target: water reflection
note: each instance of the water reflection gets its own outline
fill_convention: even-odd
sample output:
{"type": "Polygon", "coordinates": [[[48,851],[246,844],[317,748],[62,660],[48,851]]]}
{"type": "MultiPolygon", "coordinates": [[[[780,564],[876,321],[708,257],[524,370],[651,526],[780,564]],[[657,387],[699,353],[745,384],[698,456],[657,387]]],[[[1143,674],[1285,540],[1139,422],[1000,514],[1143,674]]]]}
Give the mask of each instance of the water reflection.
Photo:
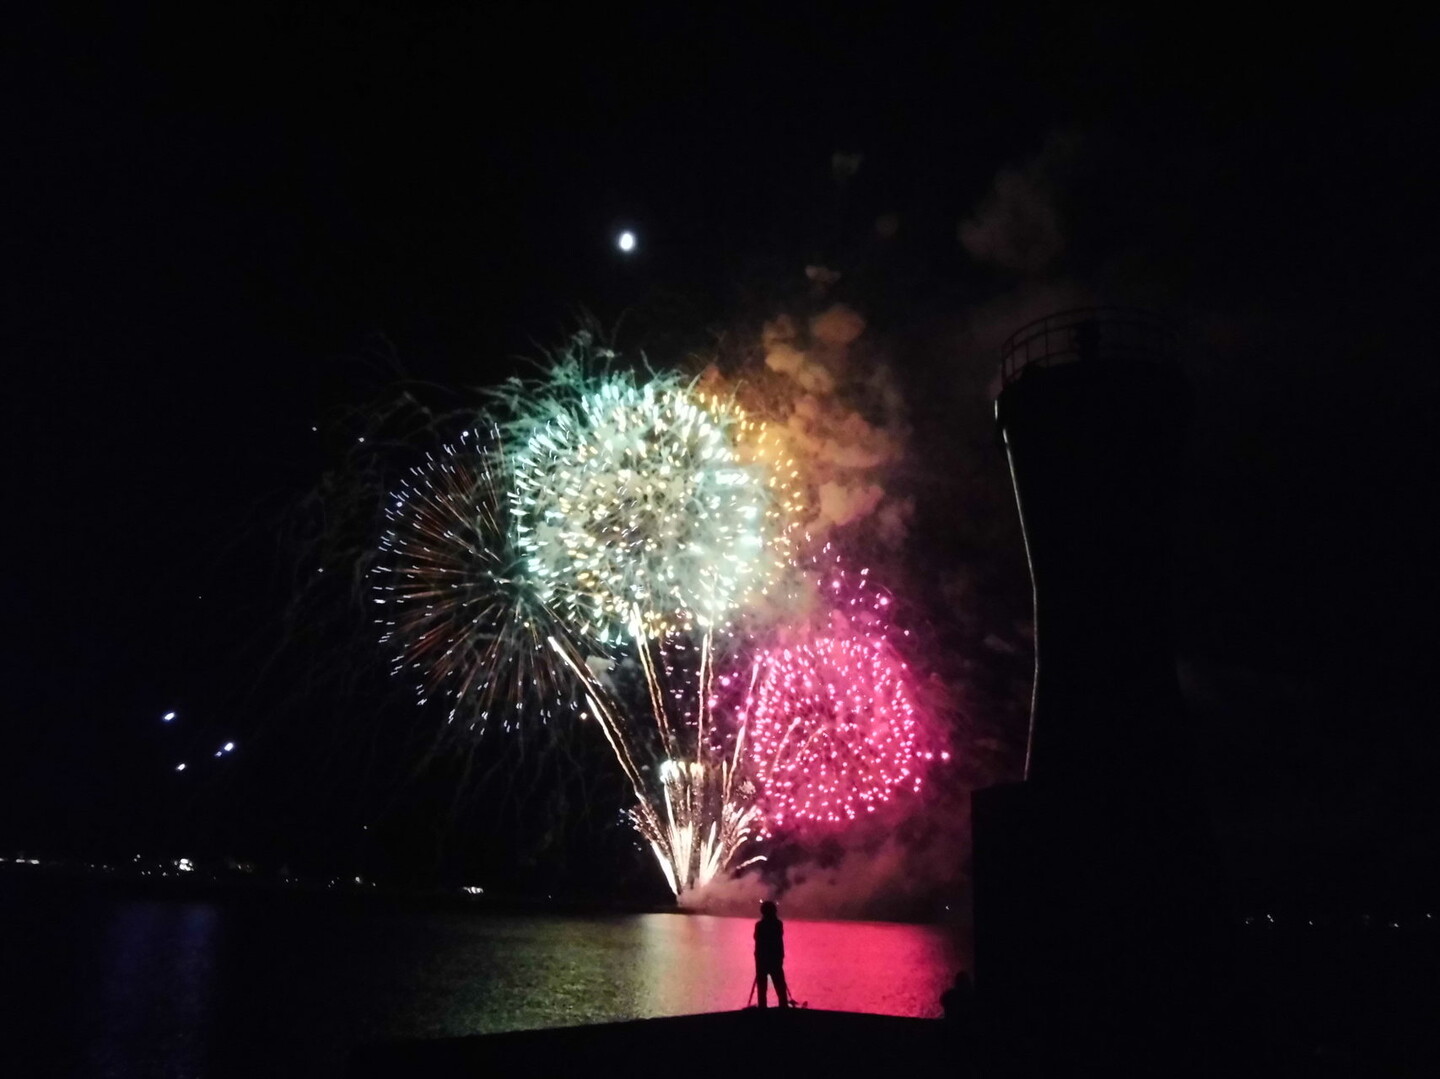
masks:
{"type": "MultiPolygon", "coordinates": [[[[19,1001],[14,1022],[37,1036],[19,1047],[58,1066],[62,1057],[85,1075],[307,1075],[335,1073],[353,1048],[378,1039],[443,1037],[735,1009],[745,1005],[753,974],[751,919],[676,915],[575,918],[342,909],[316,904],[133,902],[35,902],[0,896],[12,934],[12,962],[0,964],[0,997],[19,1001]]],[[[786,920],[787,972],[796,997],[814,1007],[924,1016],[938,1014],[938,999],[960,962],[945,933],[921,926],[786,920]]],[[[5,1068],[0,1051],[0,1074],[36,1074],[5,1068]]]]}
{"type": "Polygon", "coordinates": [[[203,1074],[215,992],[218,912],[212,905],[201,903],[132,902],[119,905],[106,926],[96,972],[97,1006],[93,1013],[96,1027],[87,1038],[91,1073],[98,1076],[127,1075],[155,1068],[157,1074],[203,1074]]]}
{"type": "MultiPolygon", "coordinates": [[[[785,972],[793,999],[817,1008],[916,1016],[937,1016],[939,997],[963,962],[949,936],[935,928],[884,923],[804,921],[787,919],[785,972]]],[[[642,924],[639,966],[644,986],[639,1015],[656,1016],[737,1009],[746,1005],[754,975],[752,920],[726,917],[653,915],[638,919],[642,924]]]]}
{"type": "MultiPolygon", "coordinates": [[[[427,984],[445,987],[442,993],[413,993],[389,1019],[389,1025],[449,1035],[535,1028],[739,1009],[746,1004],[754,974],[751,919],[656,914],[612,919],[493,918],[469,922],[467,944],[427,960],[427,984]]],[[[939,997],[963,962],[946,933],[929,927],[875,923],[789,921],[787,925],[787,974],[796,998],[818,1008],[917,1016],[937,1016],[939,997]]]]}

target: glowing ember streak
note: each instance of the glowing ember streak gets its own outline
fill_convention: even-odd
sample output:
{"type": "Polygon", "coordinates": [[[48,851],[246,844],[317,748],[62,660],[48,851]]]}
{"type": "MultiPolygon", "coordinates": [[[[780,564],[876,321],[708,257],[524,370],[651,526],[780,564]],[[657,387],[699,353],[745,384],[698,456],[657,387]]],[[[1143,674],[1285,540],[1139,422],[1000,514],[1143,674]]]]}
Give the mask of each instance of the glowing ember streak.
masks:
{"type": "MultiPolygon", "coordinates": [[[[567,647],[552,639],[551,647],[590,691],[589,705],[636,795],[637,803],[630,813],[631,824],[649,844],[672,892],[679,898],[711,881],[719,872],[730,867],[742,846],[752,837],[756,814],[748,799],[753,790],[738,774],[738,754],[723,760],[703,741],[703,715],[688,709],[686,688],[705,684],[709,637],[700,649],[701,667],[688,678],[662,659],[664,673],[652,666],[648,648],[642,644],[645,688],[651,699],[653,730],[631,719],[636,713],[622,708],[616,689],[604,687],[567,647]],[[688,760],[674,758],[686,745],[695,756],[688,760]],[[657,791],[646,775],[658,781],[657,791]],[[665,698],[675,698],[667,707],[665,698]]],[[[684,641],[671,641],[671,648],[682,653],[692,651],[684,641]]],[[[742,863],[738,868],[763,859],[757,856],[742,863]]]]}
{"type": "MultiPolygon", "coordinates": [[[[678,897],[709,884],[722,870],[727,869],[741,847],[751,838],[757,815],[756,807],[737,801],[732,790],[733,763],[666,760],[659,767],[665,813],[662,818],[645,800],[632,814],[633,825],[648,841],[672,890],[678,897]]],[[[739,868],[764,859],[757,855],[735,867],[739,868]]]]}

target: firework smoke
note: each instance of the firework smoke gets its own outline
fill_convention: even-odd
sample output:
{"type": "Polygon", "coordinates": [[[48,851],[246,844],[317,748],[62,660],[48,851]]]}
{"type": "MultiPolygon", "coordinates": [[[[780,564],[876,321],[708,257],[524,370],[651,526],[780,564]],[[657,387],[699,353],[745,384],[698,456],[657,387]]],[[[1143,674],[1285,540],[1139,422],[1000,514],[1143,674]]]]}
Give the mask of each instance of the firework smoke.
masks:
{"type": "MultiPolygon", "coordinates": [[[[763,325],[754,362],[743,363],[734,378],[736,397],[751,414],[768,418],[784,454],[795,461],[806,509],[802,528],[820,545],[838,528],[854,532],[863,522],[879,545],[894,549],[903,541],[913,505],[907,497],[887,491],[887,482],[904,455],[909,432],[904,403],[888,369],[865,338],[866,321],[845,304],[833,304],[805,320],[782,315],[763,325]]],[[[721,375],[713,369],[708,375],[718,384],[721,375]]]]}
{"type": "Polygon", "coordinates": [[[978,262],[989,263],[1008,270],[1034,274],[1054,263],[1066,246],[1056,195],[1066,169],[1072,165],[1080,147],[1079,136],[1072,132],[1051,134],[1038,154],[1020,166],[1001,169],[995,177],[989,195],[970,217],[961,222],[957,235],[964,249],[978,262]]]}

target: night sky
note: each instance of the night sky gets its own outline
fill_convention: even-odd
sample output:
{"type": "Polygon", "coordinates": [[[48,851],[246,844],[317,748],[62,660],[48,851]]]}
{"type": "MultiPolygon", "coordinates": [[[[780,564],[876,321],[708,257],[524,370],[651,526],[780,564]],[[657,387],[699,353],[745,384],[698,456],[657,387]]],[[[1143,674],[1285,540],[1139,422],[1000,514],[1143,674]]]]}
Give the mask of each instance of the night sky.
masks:
{"type": "MultiPolygon", "coordinates": [[[[323,633],[288,651],[296,579],[305,580],[302,505],[354,443],[354,417],[400,373],[452,388],[494,383],[590,314],[652,354],[767,318],[805,294],[807,264],[842,270],[835,296],[865,314],[906,391],[916,434],[905,473],[920,503],[911,545],[938,578],[963,572],[986,534],[1016,536],[984,393],[1004,335],[1048,310],[1093,301],[1150,305],[1180,322],[1198,411],[1179,512],[1176,599],[1179,659],[1223,846],[1246,895],[1406,903],[1437,890],[1440,743],[1431,696],[1437,376],[1436,88],[1421,46],[1434,28],[1160,17],[1148,25],[1090,14],[1028,15],[1010,7],[861,20],[809,5],[756,17],[696,4],[567,14],[530,5],[457,6],[424,16],[370,4],[330,16],[246,7],[83,20],[35,15],[10,28],[0,61],[6,398],[5,702],[0,730],[0,848],[91,854],[191,849],[327,866],[404,864],[413,875],[461,872],[472,817],[456,807],[457,757],[418,775],[393,728],[414,725],[352,653],[323,673],[323,633]],[[834,154],[862,154],[853,178],[836,182],[834,154]],[[631,257],[613,245],[622,227],[640,238],[631,257]],[[951,515],[987,506],[994,528],[951,515]],[[380,854],[358,836],[368,824],[385,836],[380,854]]],[[[518,795],[505,858],[543,880],[568,858],[537,807],[518,795]]],[[[987,553],[998,613],[1029,602],[1020,551],[987,553]]],[[[631,843],[602,812],[585,833],[600,863],[631,843]]]]}

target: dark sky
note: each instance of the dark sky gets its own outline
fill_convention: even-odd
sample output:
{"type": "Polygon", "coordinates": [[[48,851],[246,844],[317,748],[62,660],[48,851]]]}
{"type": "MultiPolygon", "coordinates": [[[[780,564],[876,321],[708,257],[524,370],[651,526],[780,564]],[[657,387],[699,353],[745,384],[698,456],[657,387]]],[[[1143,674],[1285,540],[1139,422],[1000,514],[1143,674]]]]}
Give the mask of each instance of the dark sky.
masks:
{"type": "MultiPolygon", "coordinates": [[[[3,312],[10,489],[4,547],[6,705],[0,737],[0,843],[73,847],[164,841],[154,817],[195,811],[171,769],[230,737],[261,757],[308,741],[304,724],[268,741],[261,667],[278,637],[295,554],[280,541],[287,515],[349,438],[337,411],[368,400],[382,382],[372,357],[388,349],[418,378],[479,385],[511,371],[510,356],[556,340],[582,307],[610,323],[625,309],[703,330],[796,286],[807,262],[845,264],[853,303],[896,340],[925,341],[907,353],[918,425],[984,421],[983,377],[1005,319],[1031,317],[1047,295],[1154,303],[1187,325],[1198,410],[1191,475],[1182,507],[1179,639],[1226,837],[1257,864],[1280,858],[1306,881],[1338,871],[1405,883],[1433,862],[1439,751],[1427,681],[1433,650],[1433,425],[1437,398],[1435,88],[1420,47],[1433,28],[1160,19],[1144,24],[1094,14],[1028,15],[1012,7],[853,19],[816,6],[752,17],[698,4],[567,14],[526,5],[461,5],[429,15],[357,4],[344,16],[239,9],[83,20],[38,16],[11,30],[3,58],[3,312]],[[1058,249],[1042,266],[985,264],[956,241],[1007,168],[1056,213],[1058,249]],[[835,151],[865,155],[842,200],[830,172],[835,151]],[[612,242],[621,225],[640,233],[638,257],[622,260],[612,242]],[[900,227],[889,247],[873,240],[872,222],[892,212],[900,227]],[[157,727],[167,709],[181,710],[185,731],[157,727]]],[[[929,444],[921,469],[942,472],[989,437],[985,430],[929,444]]],[[[205,778],[244,799],[282,768],[247,762],[249,783],[205,778]]],[[[244,846],[243,812],[230,812],[226,838],[244,846]]],[[[337,716],[314,716],[315,742],[332,737],[337,716]]]]}

